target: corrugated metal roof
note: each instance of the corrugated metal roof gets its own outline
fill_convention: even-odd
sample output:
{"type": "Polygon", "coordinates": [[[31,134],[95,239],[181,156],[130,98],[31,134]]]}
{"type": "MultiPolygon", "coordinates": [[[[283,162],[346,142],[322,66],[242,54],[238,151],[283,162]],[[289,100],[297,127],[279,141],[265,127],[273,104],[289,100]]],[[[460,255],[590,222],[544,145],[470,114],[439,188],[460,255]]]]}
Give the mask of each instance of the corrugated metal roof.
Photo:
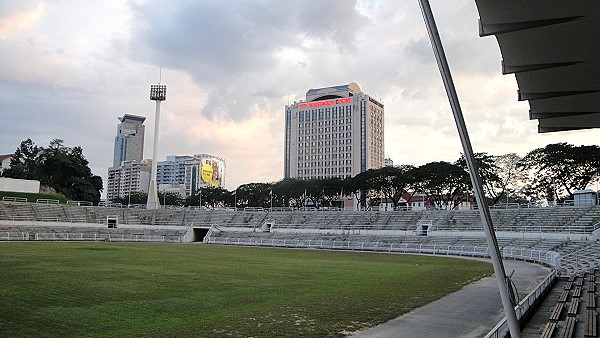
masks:
{"type": "Polygon", "coordinates": [[[517,94],[518,100],[528,101],[530,106],[529,119],[538,119],[538,132],[547,132],[595,128],[600,127],[600,49],[598,45],[600,38],[600,1],[578,0],[571,1],[557,0],[538,1],[528,0],[475,0],[480,14],[480,36],[495,35],[501,51],[503,74],[515,74],[519,89],[517,94]]]}

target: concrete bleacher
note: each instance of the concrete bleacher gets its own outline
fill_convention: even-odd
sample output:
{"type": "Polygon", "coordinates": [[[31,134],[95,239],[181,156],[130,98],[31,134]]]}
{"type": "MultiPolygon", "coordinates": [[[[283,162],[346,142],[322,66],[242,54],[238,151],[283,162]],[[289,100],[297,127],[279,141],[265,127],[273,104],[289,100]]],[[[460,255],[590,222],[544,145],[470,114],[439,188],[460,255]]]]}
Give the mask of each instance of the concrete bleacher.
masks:
{"type": "MultiPolygon", "coordinates": [[[[428,220],[437,230],[460,231],[470,230],[481,231],[482,227],[479,212],[475,210],[457,211],[435,210],[383,212],[365,211],[272,211],[192,210],[188,209],[174,210],[163,209],[157,210],[57,205],[10,202],[0,202],[0,219],[56,219],[60,221],[72,221],[100,222],[109,215],[117,215],[123,223],[140,224],[162,224],[183,225],[191,223],[225,225],[234,224],[259,225],[268,218],[278,225],[325,226],[369,226],[373,228],[407,230],[413,228],[419,221],[428,220]]],[[[501,231],[581,233],[594,231],[594,225],[600,223],[600,206],[591,207],[570,207],[491,210],[491,214],[496,230],[501,231]]]]}
{"type": "Polygon", "coordinates": [[[6,219],[17,220],[36,220],[36,215],[33,209],[33,204],[27,203],[14,203],[0,202],[0,207],[4,214],[0,216],[6,217],[6,219]]]}
{"type": "MultiPolygon", "coordinates": [[[[484,246],[480,239],[469,242],[466,237],[483,237],[479,211],[456,211],[434,210],[385,212],[331,211],[273,211],[259,210],[255,211],[168,209],[155,210],[65,205],[40,204],[13,202],[0,202],[0,220],[22,220],[81,223],[106,223],[107,216],[117,216],[120,224],[136,225],[241,227],[254,230],[259,229],[268,221],[273,224],[272,231],[314,232],[318,234],[329,233],[378,236],[392,237],[398,242],[398,236],[416,235],[417,223],[425,221],[431,224],[429,231],[430,235],[461,237],[463,243],[479,242],[478,246],[484,246]]],[[[565,239],[579,239],[572,234],[588,235],[600,221],[600,206],[590,207],[570,207],[490,210],[497,233],[512,234],[530,234],[516,243],[517,237],[498,238],[501,246],[523,247],[549,251],[566,252],[565,262],[585,268],[585,262],[578,258],[584,255],[596,257],[592,248],[574,255],[572,253],[581,250],[574,241],[569,242],[565,239]],[[553,233],[558,235],[552,237],[536,235],[540,233],[553,233]]]]}
{"type": "Polygon", "coordinates": [[[598,337],[598,326],[597,289],[600,276],[598,269],[590,269],[588,271],[558,278],[555,285],[522,330],[522,337],[598,337]]]}
{"type": "MultiPolygon", "coordinates": [[[[489,251],[478,210],[454,211],[437,210],[384,212],[366,211],[281,211],[255,210],[250,211],[171,209],[148,210],[144,209],[41,204],[14,202],[0,202],[0,240],[102,240],[183,242],[193,227],[210,228],[205,239],[207,243],[241,245],[263,245],[333,249],[422,253],[445,255],[459,255],[486,256],[489,251]],[[422,222],[430,224],[427,236],[417,236],[417,225],[422,222]],[[119,228],[109,229],[106,224],[108,215],[119,218],[119,228]]],[[[490,210],[503,256],[554,265],[560,273],[559,283],[563,281],[563,276],[577,275],[600,267],[600,242],[591,240],[591,232],[597,229],[600,223],[600,206],[585,207],[567,207],[490,210]],[[559,255],[560,261],[556,264],[555,255],[559,255]]],[[[596,301],[594,287],[569,290],[568,295],[562,292],[556,298],[563,296],[563,308],[555,303],[551,305],[555,320],[545,320],[531,331],[538,337],[545,332],[551,336],[571,332],[580,337],[598,313],[596,307],[590,310],[587,306],[596,301]]]]}
{"type": "Polygon", "coordinates": [[[183,242],[189,228],[183,227],[155,227],[121,226],[117,228],[109,228],[105,225],[70,223],[40,222],[33,223],[24,221],[16,221],[11,224],[1,224],[0,236],[0,240],[47,240],[51,241],[55,240],[64,241],[101,241],[107,239],[117,241],[144,241],[167,242],[183,242]]]}

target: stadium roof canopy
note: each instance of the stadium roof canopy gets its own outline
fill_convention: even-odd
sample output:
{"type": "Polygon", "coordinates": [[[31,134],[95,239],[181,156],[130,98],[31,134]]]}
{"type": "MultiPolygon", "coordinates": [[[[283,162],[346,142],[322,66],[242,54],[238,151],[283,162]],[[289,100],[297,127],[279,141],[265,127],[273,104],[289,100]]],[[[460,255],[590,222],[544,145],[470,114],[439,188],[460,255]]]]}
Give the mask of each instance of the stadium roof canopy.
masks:
{"type": "Polygon", "coordinates": [[[600,127],[600,0],[549,0],[545,1],[533,0],[475,0],[480,16],[480,36],[495,35],[502,54],[502,68],[504,74],[515,74],[518,85],[518,100],[530,102],[530,119],[538,119],[538,131],[542,133],[548,132],[595,128],[600,127]]]}

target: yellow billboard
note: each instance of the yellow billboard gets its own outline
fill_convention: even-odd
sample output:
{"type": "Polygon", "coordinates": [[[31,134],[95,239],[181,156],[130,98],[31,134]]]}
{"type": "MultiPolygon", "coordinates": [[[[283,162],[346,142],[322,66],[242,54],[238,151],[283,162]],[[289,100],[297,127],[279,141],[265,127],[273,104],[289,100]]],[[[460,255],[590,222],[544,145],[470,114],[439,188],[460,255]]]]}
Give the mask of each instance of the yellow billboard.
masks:
{"type": "Polygon", "coordinates": [[[209,164],[204,164],[201,169],[201,176],[203,181],[209,183],[207,182],[211,182],[213,177],[213,169],[211,165],[209,164]]]}

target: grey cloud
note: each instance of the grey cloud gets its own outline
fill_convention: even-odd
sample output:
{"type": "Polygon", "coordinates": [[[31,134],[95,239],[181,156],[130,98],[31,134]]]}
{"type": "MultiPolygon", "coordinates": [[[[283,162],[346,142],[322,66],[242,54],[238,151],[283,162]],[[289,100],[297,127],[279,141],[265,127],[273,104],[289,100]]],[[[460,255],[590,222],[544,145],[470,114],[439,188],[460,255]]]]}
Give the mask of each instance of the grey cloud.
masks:
{"type": "Polygon", "coordinates": [[[428,36],[423,36],[416,40],[413,40],[408,43],[405,51],[409,59],[412,59],[413,57],[421,63],[424,64],[434,64],[435,62],[434,56],[430,42],[428,36]]]}
{"type": "MultiPolygon", "coordinates": [[[[138,19],[146,23],[133,29],[129,51],[131,59],[189,72],[197,83],[217,88],[221,93],[225,90],[233,92],[253,92],[251,82],[243,82],[239,79],[260,80],[268,73],[277,70],[279,66],[274,54],[283,48],[302,48],[303,39],[307,37],[321,41],[330,41],[344,51],[355,50],[358,28],[368,20],[356,11],[354,3],[342,0],[325,1],[298,2],[268,1],[230,1],[226,7],[222,2],[212,1],[197,2],[191,1],[171,4],[164,10],[163,2],[153,1],[139,5],[133,5],[138,19]],[[233,82],[246,87],[233,89],[233,82]]],[[[264,88],[260,92],[270,92],[273,88],[264,88]]],[[[235,118],[239,111],[231,110],[235,118]]]]}

